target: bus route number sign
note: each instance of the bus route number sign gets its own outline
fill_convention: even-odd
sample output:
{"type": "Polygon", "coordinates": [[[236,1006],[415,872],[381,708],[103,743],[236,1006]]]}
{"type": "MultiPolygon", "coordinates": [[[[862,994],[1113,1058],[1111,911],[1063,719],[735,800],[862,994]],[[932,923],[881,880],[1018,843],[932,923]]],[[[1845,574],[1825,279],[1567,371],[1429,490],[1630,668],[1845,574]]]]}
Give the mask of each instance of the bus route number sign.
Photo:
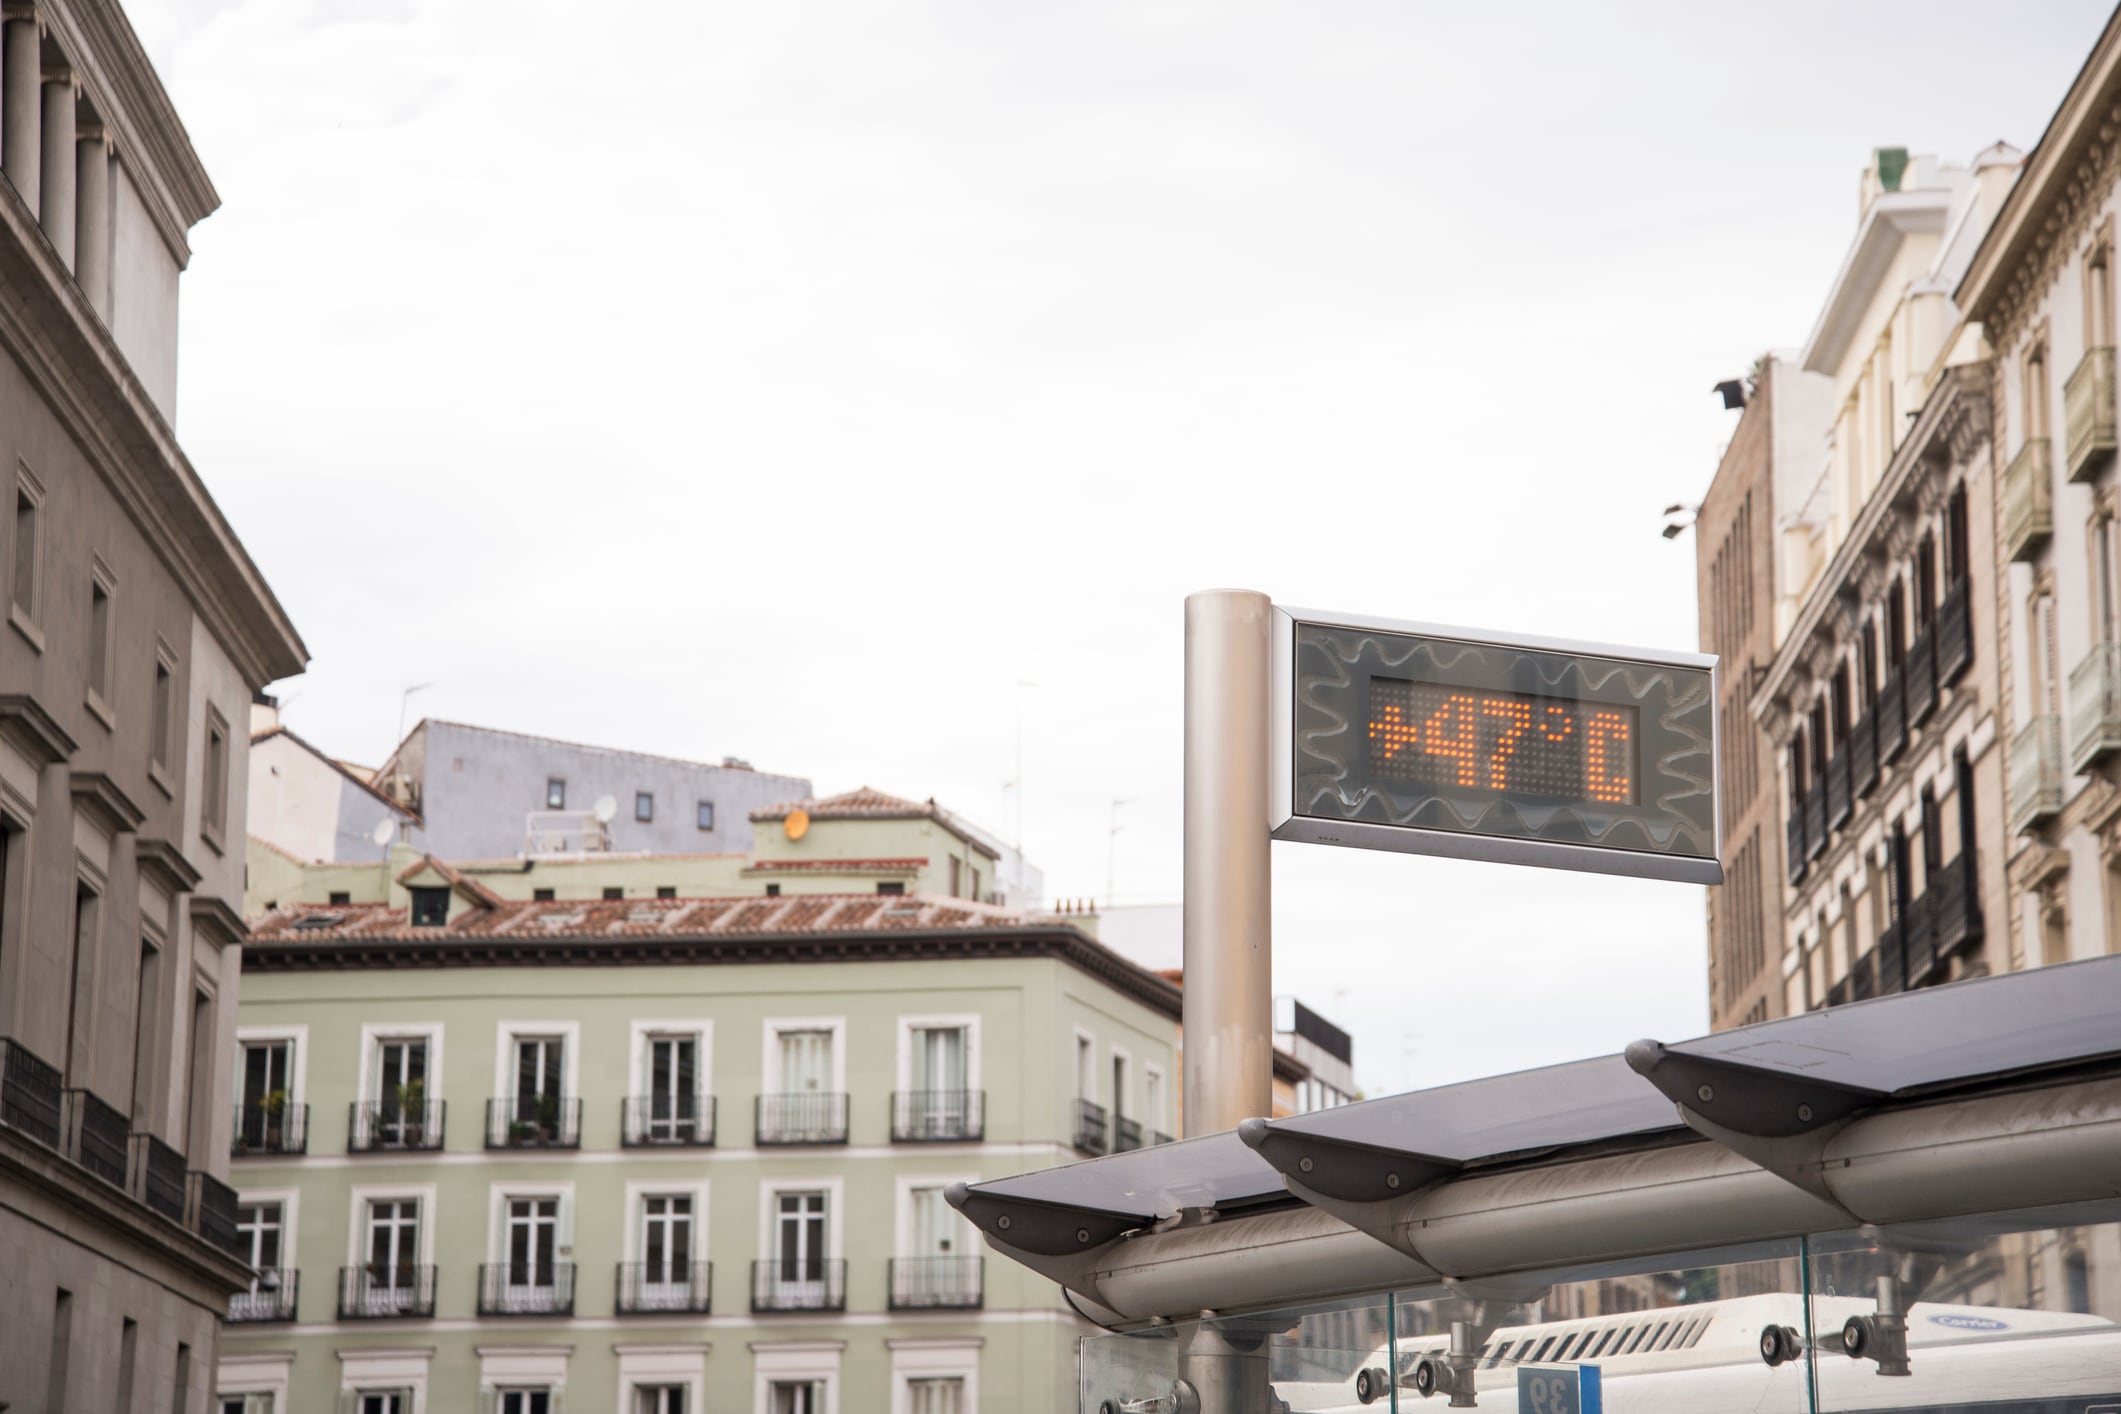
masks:
{"type": "Polygon", "coordinates": [[[1526,1365],[1517,1369],[1517,1414],[1602,1414],[1600,1370],[1596,1365],[1572,1366],[1548,1366],[1526,1365]]]}
{"type": "Polygon", "coordinates": [[[1273,832],[1275,838],[1710,883],[1721,882],[1715,802],[1715,662],[1708,658],[1276,608],[1274,621],[1273,832]]]}

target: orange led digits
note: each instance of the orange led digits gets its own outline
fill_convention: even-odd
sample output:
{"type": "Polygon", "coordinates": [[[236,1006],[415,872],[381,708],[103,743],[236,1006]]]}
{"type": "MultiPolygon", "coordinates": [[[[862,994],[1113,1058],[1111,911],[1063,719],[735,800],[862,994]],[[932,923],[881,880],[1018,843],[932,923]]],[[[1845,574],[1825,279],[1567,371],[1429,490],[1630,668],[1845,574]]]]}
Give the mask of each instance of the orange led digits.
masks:
{"type": "Polygon", "coordinates": [[[1372,765],[1381,780],[1459,791],[1495,792],[1542,803],[1631,804],[1636,800],[1635,708],[1614,704],[1580,703],[1509,691],[1373,677],[1368,728],[1372,765]]]}

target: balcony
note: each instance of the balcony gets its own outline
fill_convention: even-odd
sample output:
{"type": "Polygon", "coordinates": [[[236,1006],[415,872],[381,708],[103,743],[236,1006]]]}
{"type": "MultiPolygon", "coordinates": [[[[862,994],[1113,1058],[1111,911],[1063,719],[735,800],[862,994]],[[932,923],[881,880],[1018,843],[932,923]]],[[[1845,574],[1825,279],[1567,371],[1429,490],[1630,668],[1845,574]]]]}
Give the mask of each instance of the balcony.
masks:
{"type": "Polygon", "coordinates": [[[132,1137],[131,1171],[132,1175],[131,1191],[152,1210],[181,1225],[186,1218],[187,1174],[184,1156],[159,1138],[143,1134],[132,1137]]]}
{"type": "Polygon", "coordinates": [[[299,1271],[293,1268],[260,1269],[257,1282],[251,1291],[237,1293],[230,1298],[227,1320],[231,1323],[293,1322],[297,1317],[299,1271]]]}
{"type": "Polygon", "coordinates": [[[1842,747],[1829,761],[1826,773],[1826,828],[1838,829],[1848,821],[1852,813],[1851,778],[1851,753],[1845,741],[1842,747]]]}
{"type": "Polygon", "coordinates": [[[2045,545],[2053,529],[2051,475],[2048,439],[2029,438],[2005,471],[2003,494],[2004,506],[2003,527],[2006,552],[2011,561],[2029,560],[2045,545]]]}
{"type": "Polygon", "coordinates": [[[1804,842],[1807,858],[1815,861],[1824,854],[1828,841],[1826,794],[1824,790],[1816,788],[1808,792],[1803,802],[1805,837],[1804,842]]]}
{"type": "Polygon", "coordinates": [[[918,1258],[896,1258],[889,1260],[889,1310],[980,1309],[983,1303],[983,1259],[979,1257],[935,1256],[918,1258]]]}
{"type": "Polygon", "coordinates": [[[1090,1100],[1079,1099],[1075,1102],[1074,1147],[1087,1154],[1102,1155],[1108,1152],[1109,1136],[1106,1110],[1090,1100]]]}
{"type": "Polygon", "coordinates": [[[2079,773],[2121,748],[2121,645],[2097,642],[2069,674],[2070,763],[2073,770],[2079,773]]]}
{"type": "Polygon", "coordinates": [[[1847,749],[1851,762],[1851,792],[1854,799],[1866,799],[1879,780],[1876,721],[1868,712],[1853,727],[1847,749]]]}
{"type": "Polygon", "coordinates": [[[574,1309],[574,1264],[570,1262],[482,1263],[479,1268],[478,1314],[484,1316],[572,1316],[574,1309]]]}
{"type": "Polygon", "coordinates": [[[621,1146],[632,1148],[714,1147],[716,1132],[716,1102],[714,1096],[681,1094],[626,1098],[622,1103],[621,1146]]]}
{"type": "Polygon", "coordinates": [[[438,1099],[411,1102],[387,1101],[356,1102],[350,1105],[348,1151],[357,1153],[438,1150],[443,1147],[447,1103],[438,1099]]]}
{"type": "Polygon", "coordinates": [[[1868,999],[1875,995],[1875,977],[1872,954],[1866,952],[1852,967],[1849,976],[1845,979],[1848,989],[1848,1000],[1854,1002],[1868,999]]]}
{"type": "Polygon", "coordinates": [[[2061,732],[2058,717],[2051,714],[2036,717],[2012,738],[2008,757],[2011,828],[2014,833],[2026,831],[2060,813],[2063,802],[2061,732]]]}
{"type": "Polygon", "coordinates": [[[615,1310],[620,1315],[651,1314],[710,1314],[712,1263],[702,1262],[689,1263],[622,1263],[616,1267],[615,1310]]]}
{"type": "Polygon", "coordinates": [[[1908,990],[1920,984],[1934,965],[1936,946],[1934,897],[1929,893],[1910,901],[1897,925],[1905,937],[1897,990],[1908,990]]]}
{"type": "Polygon", "coordinates": [[[370,1263],[340,1268],[338,1316],[341,1320],[433,1317],[435,1307],[436,1267],[399,1264],[370,1263]]]}
{"type": "Polygon", "coordinates": [[[1936,675],[1940,690],[1948,688],[1957,682],[1971,664],[1973,656],[1973,640],[1970,581],[1962,576],[1950,586],[1938,611],[1935,627],[1937,636],[1936,675]]]}
{"type": "Polygon", "coordinates": [[[1121,1116],[1116,1116],[1113,1125],[1113,1152],[1137,1151],[1143,1147],[1143,1130],[1139,1121],[1121,1116]]]}
{"type": "Polygon", "coordinates": [[[2114,350],[2110,347],[2089,348],[2065,385],[2066,478],[2074,483],[2093,479],[2111,457],[2116,447],[2116,406],[2114,350]]]}
{"type": "Polygon", "coordinates": [[[1787,819],[1785,862],[1787,869],[1788,881],[1793,885],[1802,881],[1808,868],[1803,803],[1801,797],[1792,807],[1787,819]]]}
{"type": "MultiPolygon", "coordinates": [[[[1963,852],[1933,875],[1927,897],[1932,901],[1932,921],[1934,936],[1934,961],[1940,971],[1954,954],[1978,945],[1985,937],[1975,856],[1963,852]]],[[[1911,972],[1911,986],[1917,980],[1911,972]]]]}
{"type": "Polygon", "coordinates": [[[581,1100],[549,1094],[492,1098],[487,1102],[486,1149],[579,1149],[580,1141],[581,1100]]]}
{"type": "Polygon", "coordinates": [[[803,1311],[845,1311],[845,1261],[787,1257],[753,1262],[751,1308],[756,1313],[803,1311]]]}
{"type": "Polygon", "coordinates": [[[1925,724],[1938,704],[1935,626],[1934,621],[1919,631],[1910,645],[1904,668],[1903,682],[1908,726],[1911,732],[1925,724]]]}
{"type": "Polygon", "coordinates": [[[266,1154],[297,1155],[306,1153],[307,1104],[282,1103],[275,1105],[260,1102],[237,1106],[230,1155],[237,1157],[266,1154]]]}
{"type": "Polygon", "coordinates": [[[1877,758],[1881,772],[1902,754],[1908,742],[1907,721],[1901,673],[1894,671],[1884,675],[1873,711],[1877,723],[1876,732],[1877,758]]]}
{"type": "Polygon", "coordinates": [[[188,1176],[187,1199],[187,1227],[218,1249],[242,1261],[248,1262],[250,1249],[237,1228],[238,1195],[233,1187],[205,1171],[192,1171],[188,1176]]]}
{"type": "Polygon", "coordinates": [[[1829,990],[1825,1005],[1831,1007],[1846,1005],[1852,1000],[1852,991],[1851,980],[1845,977],[1834,984],[1829,990]]]}
{"type": "Polygon", "coordinates": [[[1895,919],[1878,938],[1872,955],[1875,971],[1876,990],[1881,995],[1905,991],[1907,930],[1904,919],[1895,919]]]}
{"type": "Polygon", "coordinates": [[[85,1089],[67,1090],[64,1096],[65,1138],[62,1151],[79,1166],[121,1190],[128,1188],[130,1125],[126,1115],[85,1089]]]}
{"type": "Polygon", "coordinates": [[[0,1123],[23,1133],[55,1150],[60,1148],[62,1125],[62,1077],[58,1070],[16,1041],[0,1039],[0,1123]]]}
{"type": "Polygon", "coordinates": [[[797,1092],[757,1096],[755,1112],[756,1143],[761,1146],[833,1145],[846,1143],[848,1136],[848,1105],[845,1093],[797,1092]]]}
{"type": "Polygon", "coordinates": [[[892,1141],[902,1143],[969,1141],[982,1139],[984,1130],[984,1092],[965,1090],[931,1090],[893,1093],[892,1141]]]}

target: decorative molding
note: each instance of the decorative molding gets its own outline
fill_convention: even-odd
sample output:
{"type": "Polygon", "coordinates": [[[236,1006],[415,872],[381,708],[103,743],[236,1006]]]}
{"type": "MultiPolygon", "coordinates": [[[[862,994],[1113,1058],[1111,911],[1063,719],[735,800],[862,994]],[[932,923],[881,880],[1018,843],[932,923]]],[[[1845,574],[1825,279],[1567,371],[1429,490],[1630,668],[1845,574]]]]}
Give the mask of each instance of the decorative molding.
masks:
{"type": "Polygon", "coordinates": [[[172,894],[189,893],[195,889],[203,876],[171,841],[159,839],[137,839],[135,847],[136,862],[142,876],[172,894]]]}
{"type": "Polygon", "coordinates": [[[136,832],[145,819],[145,813],[105,772],[77,771],[70,772],[70,787],[76,808],[109,834],[136,832]]]}
{"type": "Polygon", "coordinates": [[[14,746],[39,769],[69,759],[78,748],[78,744],[31,694],[0,694],[0,737],[14,746]]]}
{"type": "Polygon", "coordinates": [[[240,914],[218,896],[194,894],[190,900],[189,910],[195,934],[203,932],[220,948],[243,944],[250,934],[240,914]]]}

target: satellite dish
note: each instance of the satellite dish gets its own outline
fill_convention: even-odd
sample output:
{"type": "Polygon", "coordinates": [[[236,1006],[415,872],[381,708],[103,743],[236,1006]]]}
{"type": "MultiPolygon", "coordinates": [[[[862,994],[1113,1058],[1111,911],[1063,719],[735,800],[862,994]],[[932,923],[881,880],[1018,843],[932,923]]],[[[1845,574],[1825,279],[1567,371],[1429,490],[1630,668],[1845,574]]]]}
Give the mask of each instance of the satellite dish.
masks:
{"type": "Polygon", "coordinates": [[[609,823],[617,816],[618,804],[615,797],[607,794],[599,798],[595,803],[593,810],[594,817],[601,823],[609,823]]]}
{"type": "Polygon", "coordinates": [[[784,822],[784,832],[789,841],[799,841],[804,838],[808,831],[811,823],[809,814],[801,808],[797,808],[788,814],[784,822]]]}
{"type": "Polygon", "coordinates": [[[386,816],[378,822],[371,834],[371,839],[376,845],[381,846],[388,844],[396,828],[396,822],[391,818],[386,816]]]}

